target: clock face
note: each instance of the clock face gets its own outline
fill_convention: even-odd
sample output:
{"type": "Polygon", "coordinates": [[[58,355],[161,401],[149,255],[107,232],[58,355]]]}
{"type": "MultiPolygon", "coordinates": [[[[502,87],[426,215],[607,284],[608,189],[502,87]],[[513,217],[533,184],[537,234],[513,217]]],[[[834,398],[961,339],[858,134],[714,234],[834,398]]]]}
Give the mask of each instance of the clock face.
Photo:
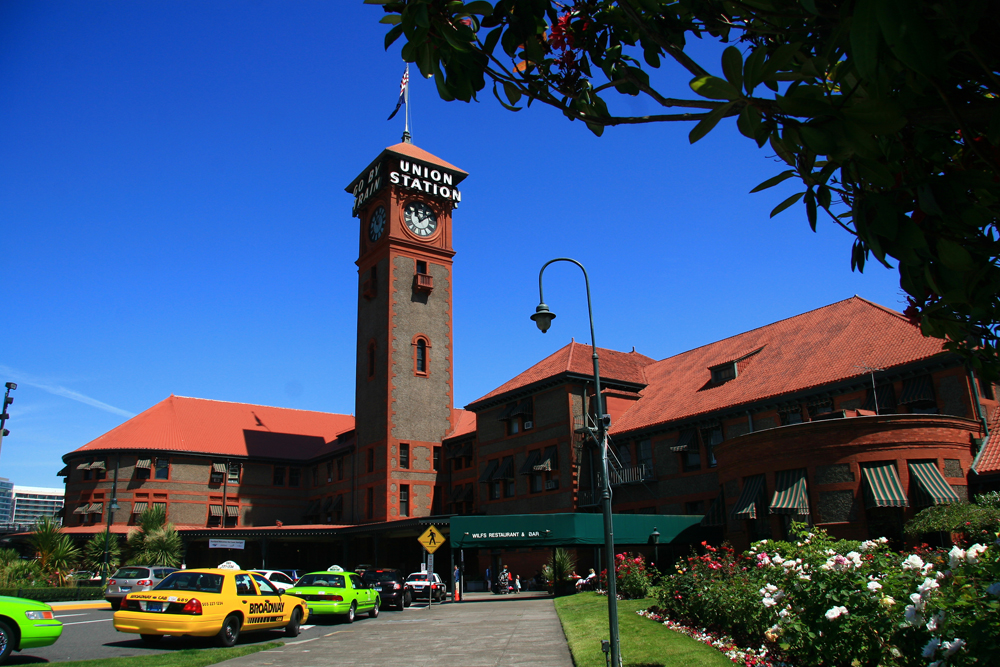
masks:
{"type": "Polygon", "coordinates": [[[437,225],[437,221],[435,213],[430,207],[423,203],[419,202],[412,202],[407,204],[404,210],[404,221],[411,232],[420,237],[427,237],[435,232],[437,225]]]}
{"type": "Polygon", "coordinates": [[[381,237],[384,231],[386,223],[386,212],[384,206],[379,206],[372,215],[370,221],[368,233],[370,241],[374,243],[381,237]]]}

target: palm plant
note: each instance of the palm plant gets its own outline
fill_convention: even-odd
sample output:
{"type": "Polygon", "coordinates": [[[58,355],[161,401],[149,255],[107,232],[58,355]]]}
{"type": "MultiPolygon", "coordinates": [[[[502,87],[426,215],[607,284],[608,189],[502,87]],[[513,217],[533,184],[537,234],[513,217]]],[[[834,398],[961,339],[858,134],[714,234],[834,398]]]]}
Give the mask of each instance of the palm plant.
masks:
{"type": "Polygon", "coordinates": [[[119,537],[106,529],[102,532],[94,535],[86,543],[83,550],[83,561],[86,568],[98,574],[107,577],[119,567],[121,559],[121,549],[119,537]],[[106,545],[108,553],[108,571],[104,573],[104,558],[106,545]]]}
{"type": "Polygon", "coordinates": [[[41,572],[53,583],[57,585],[63,585],[67,574],[73,569],[80,556],[80,550],[75,545],[70,537],[62,532],[61,526],[51,517],[42,517],[36,524],[35,530],[29,538],[28,542],[35,552],[41,572]]]}
{"type": "Polygon", "coordinates": [[[126,544],[129,554],[129,565],[158,565],[179,566],[182,560],[183,544],[173,525],[166,522],[166,511],[161,507],[154,506],[141,513],[138,519],[138,528],[129,532],[126,544]]]}

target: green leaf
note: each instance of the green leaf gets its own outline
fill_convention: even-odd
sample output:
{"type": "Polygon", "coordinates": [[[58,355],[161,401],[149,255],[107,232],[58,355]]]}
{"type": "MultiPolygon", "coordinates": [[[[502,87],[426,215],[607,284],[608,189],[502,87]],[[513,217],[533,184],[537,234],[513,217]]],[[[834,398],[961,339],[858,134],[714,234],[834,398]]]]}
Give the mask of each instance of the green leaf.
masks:
{"type": "Polygon", "coordinates": [[[483,53],[487,54],[491,54],[500,38],[503,28],[502,26],[496,28],[488,33],[483,46],[483,53]]]}
{"type": "Polygon", "coordinates": [[[510,111],[520,111],[522,107],[516,107],[509,104],[501,98],[498,91],[496,82],[494,82],[493,89],[493,93],[496,98],[501,104],[505,108],[510,111]]]}
{"type": "Polygon", "coordinates": [[[382,17],[379,21],[379,23],[386,24],[394,25],[398,24],[402,21],[402,17],[397,14],[390,14],[382,17]]]}
{"type": "Polygon", "coordinates": [[[476,0],[476,1],[468,3],[464,6],[464,12],[477,15],[485,16],[491,14],[493,11],[493,6],[484,0],[476,0]]]}
{"type": "Polygon", "coordinates": [[[971,254],[962,246],[946,238],[940,238],[937,242],[937,254],[943,264],[949,268],[958,271],[967,271],[973,268],[973,260],[971,254]]]}
{"type": "Polygon", "coordinates": [[[807,215],[807,219],[812,230],[814,233],[816,231],[817,219],[817,209],[815,195],[811,188],[805,192],[804,201],[806,207],[807,215]]]}
{"type": "Polygon", "coordinates": [[[875,79],[878,60],[878,50],[881,39],[881,33],[876,14],[877,0],[858,0],[854,7],[850,25],[851,60],[860,76],[866,79],[875,79]]]}
{"type": "Polygon", "coordinates": [[[511,105],[516,105],[522,95],[522,94],[516,85],[508,82],[503,82],[504,91],[511,105]]]}
{"type": "Polygon", "coordinates": [[[689,84],[693,91],[698,94],[709,99],[734,100],[740,98],[740,92],[727,81],[718,77],[710,76],[702,76],[694,78],[689,84]]]}
{"type": "Polygon", "coordinates": [[[772,210],[769,217],[772,218],[796,203],[801,198],[807,193],[801,192],[789,197],[772,210]]]}
{"type": "Polygon", "coordinates": [[[842,112],[845,118],[861,126],[872,134],[891,133],[902,129],[906,124],[906,119],[901,108],[892,102],[875,99],[870,99],[843,108],[842,112]]]}
{"type": "Polygon", "coordinates": [[[387,4],[392,0],[363,0],[363,4],[378,5],[382,5],[387,4]]]}
{"type": "Polygon", "coordinates": [[[403,32],[403,25],[396,25],[387,33],[384,40],[384,44],[385,50],[388,50],[389,48],[403,32]]]}
{"type": "Polygon", "coordinates": [[[784,162],[790,166],[795,166],[795,155],[784,145],[783,141],[773,134],[770,139],[770,145],[775,152],[784,162]]]}
{"type": "Polygon", "coordinates": [[[766,54],[766,49],[758,46],[744,62],[744,87],[748,95],[752,94],[754,89],[760,82],[760,75],[766,54]]]}
{"type": "Polygon", "coordinates": [[[743,87],[743,61],[741,52],[734,46],[730,46],[724,50],[722,58],[722,67],[726,80],[738,91],[743,87]]]}
{"type": "Polygon", "coordinates": [[[710,132],[727,113],[734,103],[730,102],[719,107],[713,110],[694,127],[689,134],[689,142],[693,144],[710,132]]]}
{"type": "Polygon", "coordinates": [[[761,183],[750,191],[750,193],[754,193],[759,192],[777,185],[786,180],[795,174],[795,170],[787,170],[761,183]]]}
{"type": "Polygon", "coordinates": [[[921,14],[922,7],[911,0],[879,0],[876,12],[877,18],[886,42],[893,55],[908,67],[926,76],[937,76],[942,72],[944,60],[937,35],[921,14]]]}

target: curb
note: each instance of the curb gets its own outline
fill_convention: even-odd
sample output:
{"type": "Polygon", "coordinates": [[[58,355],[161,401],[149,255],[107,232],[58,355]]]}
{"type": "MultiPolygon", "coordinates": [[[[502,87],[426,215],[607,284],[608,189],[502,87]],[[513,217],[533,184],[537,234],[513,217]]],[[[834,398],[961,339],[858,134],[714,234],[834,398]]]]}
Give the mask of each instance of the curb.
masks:
{"type": "Polygon", "coordinates": [[[111,604],[105,601],[69,601],[67,602],[53,602],[47,603],[56,611],[86,610],[90,609],[105,610],[111,610],[111,604]]]}

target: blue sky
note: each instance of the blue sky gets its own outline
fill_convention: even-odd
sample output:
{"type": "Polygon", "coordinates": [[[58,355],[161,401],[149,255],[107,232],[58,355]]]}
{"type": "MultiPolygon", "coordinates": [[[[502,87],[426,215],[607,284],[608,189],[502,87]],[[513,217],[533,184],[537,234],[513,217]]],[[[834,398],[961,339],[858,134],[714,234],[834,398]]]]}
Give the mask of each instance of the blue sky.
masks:
{"type": "MultiPolygon", "coordinates": [[[[18,382],[0,458],[0,474],[21,485],[60,486],[61,457],[171,394],[353,414],[358,228],[345,187],[384,147],[400,141],[402,114],[389,123],[403,67],[396,46],[385,52],[380,8],[353,2],[56,2],[7,0],[0,4],[0,246],[2,250],[0,382],[18,382]]],[[[799,206],[769,220],[769,210],[796,189],[792,183],[755,195],[748,190],[782,169],[768,149],[759,150],[726,122],[693,147],[688,141],[689,124],[663,124],[609,129],[601,139],[545,106],[508,113],[486,92],[479,103],[444,103],[414,69],[411,99],[414,143],[469,172],[454,223],[455,405],[466,405],[574,338],[589,343],[583,282],[574,266],[559,264],[546,271],[546,301],[559,317],[544,337],[528,319],[537,303],[537,270],[550,258],[569,255],[585,264],[591,276],[598,345],[661,358],[857,294],[897,310],[903,308],[896,273],[872,264],[864,275],[849,271],[850,237],[828,222],[812,233],[799,206]]],[[[660,75],[666,85],[683,93],[689,76],[670,68],[660,75]]],[[[655,111],[646,102],[622,101],[637,114],[655,111]]],[[[716,66],[716,56],[703,47],[707,65],[716,66]]]]}

